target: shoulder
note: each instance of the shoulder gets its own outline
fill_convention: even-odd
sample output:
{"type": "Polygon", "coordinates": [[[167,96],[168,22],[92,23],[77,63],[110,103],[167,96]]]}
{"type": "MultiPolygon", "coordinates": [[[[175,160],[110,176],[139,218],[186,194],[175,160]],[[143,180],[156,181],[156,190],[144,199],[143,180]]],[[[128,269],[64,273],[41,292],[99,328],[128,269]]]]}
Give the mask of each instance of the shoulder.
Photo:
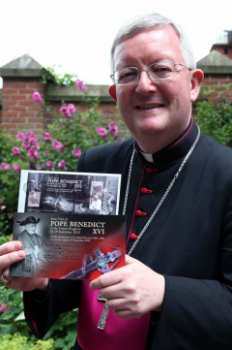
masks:
{"type": "Polygon", "coordinates": [[[205,135],[202,135],[199,145],[199,149],[195,156],[196,164],[199,169],[202,169],[202,177],[204,173],[208,180],[213,180],[214,187],[218,184],[217,186],[224,186],[229,185],[232,191],[232,149],[221,144],[212,138],[205,135]]]}
{"type": "Polygon", "coordinates": [[[225,163],[231,166],[232,166],[232,149],[219,143],[219,142],[210,137],[203,134],[202,133],[201,141],[200,146],[201,144],[201,151],[212,160],[215,164],[219,165],[225,163]]]}
{"type": "Polygon", "coordinates": [[[126,160],[130,158],[133,147],[133,140],[131,137],[130,139],[123,141],[106,144],[94,147],[84,152],[78,162],[78,171],[89,171],[93,172],[102,171],[107,171],[108,168],[112,166],[113,168],[123,164],[126,160]]]}

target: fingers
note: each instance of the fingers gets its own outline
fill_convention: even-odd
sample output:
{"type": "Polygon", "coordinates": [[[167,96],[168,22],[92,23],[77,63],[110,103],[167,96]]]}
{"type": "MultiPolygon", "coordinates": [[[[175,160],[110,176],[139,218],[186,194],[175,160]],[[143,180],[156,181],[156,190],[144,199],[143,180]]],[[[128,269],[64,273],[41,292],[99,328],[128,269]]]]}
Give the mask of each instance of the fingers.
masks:
{"type": "Polygon", "coordinates": [[[119,270],[122,268],[120,268],[118,269],[110,272],[106,274],[99,277],[90,283],[90,288],[93,290],[100,289],[120,283],[122,280],[121,274],[119,270]]]}
{"type": "Polygon", "coordinates": [[[3,255],[4,255],[13,251],[21,250],[22,248],[22,243],[19,241],[12,241],[10,242],[5,243],[1,245],[0,246],[0,256],[3,255]]]}
{"type": "MultiPolygon", "coordinates": [[[[0,275],[7,269],[9,269],[9,266],[16,262],[17,262],[25,258],[25,253],[21,250],[22,246],[21,242],[17,241],[11,241],[13,242],[6,243],[0,246],[0,275]]],[[[9,275],[9,272],[6,272],[7,273],[3,275],[9,275]]]]}
{"type": "Polygon", "coordinates": [[[6,285],[12,280],[10,279],[8,280],[4,275],[3,273],[0,277],[0,281],[5,285],[6,285]]]}
{"type": "MultiPolygon", "coordinates": [[[[94,290],[99,289],[105,288],[109,286],[115,285],[121,282],[123,278],[122,275],[129,272],[128,267],[126,270],[125,267],[127,266],[123,267],[122,267],[103,275],[99,277],[90,283],[90,288],[94,290]]],[[[125,265],[129,265],[136,262],[136,260],[127,255],[125,255],[125,265]]]]}
{"type": "Polygon", "coordinates": [[[125,255],[125,264],[128,265],[132,263],[135,263],[136,261],[137,260],[127,255],[125,255]]]}

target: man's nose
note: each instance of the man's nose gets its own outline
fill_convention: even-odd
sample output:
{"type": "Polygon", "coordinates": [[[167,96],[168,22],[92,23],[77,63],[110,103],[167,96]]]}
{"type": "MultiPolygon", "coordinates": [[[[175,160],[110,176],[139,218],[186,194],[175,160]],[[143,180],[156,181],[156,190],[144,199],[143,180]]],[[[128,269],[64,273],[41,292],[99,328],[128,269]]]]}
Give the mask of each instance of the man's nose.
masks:
{"type": "Polygon", "coordinates": [[[138,93],[143,94],[147,94],[150,92],[156,92],[157,90],[156,83],[152,80],[151,79],[146,70],[144,70],[140,72],[140,74],[137,85],[136,90],[138,93]]]}

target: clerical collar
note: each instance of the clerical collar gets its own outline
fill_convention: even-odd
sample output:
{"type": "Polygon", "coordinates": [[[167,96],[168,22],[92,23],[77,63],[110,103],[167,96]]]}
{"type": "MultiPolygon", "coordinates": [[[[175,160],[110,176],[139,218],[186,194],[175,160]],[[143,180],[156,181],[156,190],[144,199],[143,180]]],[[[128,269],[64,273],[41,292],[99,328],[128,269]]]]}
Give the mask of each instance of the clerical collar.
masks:
{"type": "Polygon", "coordinates": [[[153,163],[153,166],[157,168],[161,168],[178,159],[186,155],[195,139],[197,134],[197,127],[192,118],[190,123],[184,132],[175,140],[170,144],[161,150],[153,154],[148,154],[141,151],[136,141],[134,145],[138,155],[142,161],[146,163],[146,162],[153,163]]]}

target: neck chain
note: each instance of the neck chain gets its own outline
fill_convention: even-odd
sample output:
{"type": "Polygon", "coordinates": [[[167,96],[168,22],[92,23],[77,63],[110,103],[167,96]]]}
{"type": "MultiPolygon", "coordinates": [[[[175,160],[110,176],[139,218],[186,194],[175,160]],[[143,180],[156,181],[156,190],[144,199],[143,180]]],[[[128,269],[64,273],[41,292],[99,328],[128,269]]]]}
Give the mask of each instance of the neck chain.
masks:
{"type": "MultiPolygon", "coordinates": [[[[196,124],[198,129],[198,133],[195,140],[193,144],[186,155],[179,168],[166,190],[155,209],[146,224],[141,231],[136,240],[127,254],[130,256],[134,250],[137,245],[139,241],[142,237],[150,224],[158,212],[163,203],[171,190],[180,173],[194,150],[200,138],[200,129],[198,125],[196,124]]],[[[133,150],[132,155],[130,161],[127,179],[126,191],[125,193],[123,209],[122,215],[125,215],[126,213],[127,206],[130,187],[131,177],[132,175],[133,163],[135,152],[135,150],[133,150]]]]}
{"type": "MultiPolygon", "coordinates": [[[[140,233],[137,239],[133,245],[132,246],[127,255],[131,255],[136,246],[148,227],[156,215],[169,193],[173,186],[179,175],[186,163],[196,146],[199,140],[200,136],[200,129],[197,124],[198,132],[197,136],[194,142],[181,164],[178,170],[162,197],[155,209],[150,218],[140,233]]],[[[127,180],[126,190],[124,199],[123,212],[122,214],[125,215],[126,211],[129,193],[132,173],[133,163],[135,152],[133,149],[132,155],[130,161],[127,180]]],[[[105,302],[104,306],[100,319],[97,325],[98,329],[104,330],[106,323],[109,309],[106,303],[105,302]]],[[[106,302],[106,299],[101,296],[101,292],[99,292],[98,299],[99,301],[103,301],[106,302]]]]}

